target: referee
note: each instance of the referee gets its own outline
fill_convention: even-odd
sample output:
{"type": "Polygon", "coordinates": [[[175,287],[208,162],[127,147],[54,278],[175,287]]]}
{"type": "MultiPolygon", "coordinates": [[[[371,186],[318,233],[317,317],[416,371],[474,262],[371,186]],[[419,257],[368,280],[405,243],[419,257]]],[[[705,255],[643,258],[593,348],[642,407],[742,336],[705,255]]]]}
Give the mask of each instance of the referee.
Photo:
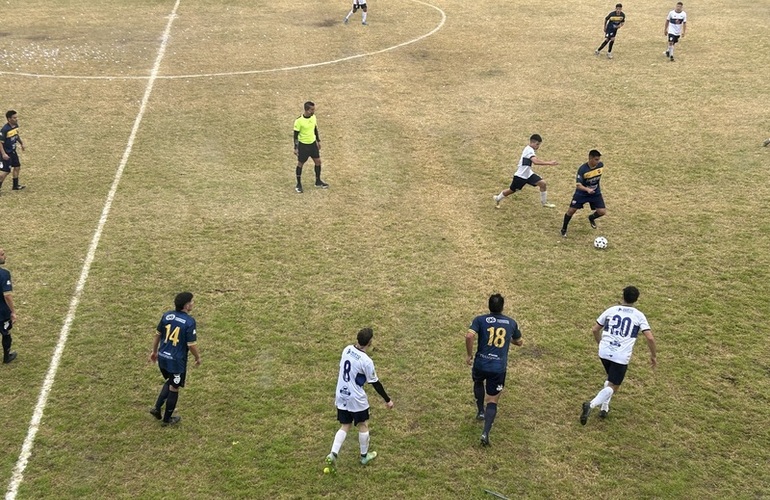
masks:
{"type": "Polygon", "coordinates": [[[315,104],[310,101],[304,103],[304,113],[294,121],[294,153],[298,160],[296,168],[296,185],[295,190],[298,194],[303,192],[301,181],[302,167],[309,157],[313,159],[316,179],[315,186],[321,188],[327,188],[330,186],[321,180],[321,166],[320,151],[321,145],[317,125],[317,120],[314,114],[315,110],[315,104]]]}

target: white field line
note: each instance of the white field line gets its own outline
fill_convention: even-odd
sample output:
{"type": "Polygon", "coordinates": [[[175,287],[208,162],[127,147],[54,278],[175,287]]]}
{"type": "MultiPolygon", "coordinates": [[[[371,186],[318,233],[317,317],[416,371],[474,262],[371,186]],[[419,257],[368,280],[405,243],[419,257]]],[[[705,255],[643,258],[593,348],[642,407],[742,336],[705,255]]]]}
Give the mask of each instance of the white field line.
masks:
{"type": "Polygon", "coordinates": [[[73,321],[88,277],[103,230],[108,218],[115,195],[134,144],[135,139],[149,100],[168,43],[170,31],[181,0],[177,0],[168,18],[168,22],[162,36],[161,42],[156,59],[147,83],[142,101],[126,146],[102,210],[98,224],[94,233],[66,316],[47,372],[29,425],[28,431],[6,492],[5,500],[15,500],[24,476],[24,472],[28,463],[40,425],[50,392],[52,388],[73,321]]]}
{"type": "MultiPolygon", "coordinates": [[[[439,12],[441,16],[441,20],[437,26],[429,32],[410,40],[379,50],[316,63],[259,70],[249,70],[230,72],[204,73],[196,74],[157,76],[153,78],[170,80],[177,79],[212,78],[217,77],[250,75],[292,71],[313,68],[340,63],[361,58],[372,56],[387,52],[412,44],[431,36],[440,30],[446,22],[446,13],[438,7],[420,0],[409,0],[416,3],[430,7],[439,12]]],[[[41,74],[0,71],[0,75],[5,75],[40,78],[57,79],[98,80],[134,80],[147,79],[147,76],[86,76],[41,74]]]]}

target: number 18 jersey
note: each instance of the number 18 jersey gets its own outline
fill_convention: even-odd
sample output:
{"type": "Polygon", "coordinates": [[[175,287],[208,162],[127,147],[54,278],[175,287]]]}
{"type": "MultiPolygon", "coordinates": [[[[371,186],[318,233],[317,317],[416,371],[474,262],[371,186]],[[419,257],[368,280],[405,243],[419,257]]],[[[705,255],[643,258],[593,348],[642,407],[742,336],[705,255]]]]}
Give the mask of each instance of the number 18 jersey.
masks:
{"type": "Polygon", "coordinates": [[[502,373],[507,370],[507,360],[510,342],[521,338],[521,333],[515,320],[502,314],[488,314],[475,317],[469,328],[477,334],[478,340],[478,346],[474,361],[474,368],[485,372],[502,373]]]}
{"type": "Polygon", "coordinates": [[[373,383],[378,381],[373,361],[364,351],[358,349],[353,345],[349,345],[343,351],[341,356],[335,403],[337,408],[353,412],[363,411],[369,408],[368,398],[364,390],[365,383],[373,383]]]}
{"type": "Polygon", "coordinates": [[[628,364],[632,354],[633,348],[639,333],[650,330],[650,326],[644,314],[633,306],[625,305],[619,305],[608,308],[596,320],[598,324],[603,326],[602,338],[599,344],[599,357],[621,364],[628,364]]]}

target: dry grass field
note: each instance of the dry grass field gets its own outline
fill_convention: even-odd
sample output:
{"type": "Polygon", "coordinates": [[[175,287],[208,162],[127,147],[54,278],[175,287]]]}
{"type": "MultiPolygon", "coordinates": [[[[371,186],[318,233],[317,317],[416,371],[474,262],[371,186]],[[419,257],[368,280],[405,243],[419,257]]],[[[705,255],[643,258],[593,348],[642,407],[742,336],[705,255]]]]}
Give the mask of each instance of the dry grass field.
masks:
{"type": "Polygon", "coordinates": [[[483,499],[487,488],[511,498],[770,498],[770,351],[767,322],[770,289],[770,163],[767,70],[770,65],[770,2],[685,1],[689,27],[673,64],[664,58],[663,20],[675,1],[629,3],[612,60],[592,54],[602,39],[602,20],[615,3],[569,0],[560,3],[439,0],[369,0],[369,25],[342,24],[348,1],[184,0],[161,0],[31,0],[4,10],[0,55],[2,107],[17,109],[27,150],[21,154],[23,192],[0,191],[3,220],[0,245],[8,255],[19,319],[13,330],[18,361],[0,367],[0,474],[11,498],[322,498],[483,499]],[[364,470],[358,464],[355,432],[343,446],[337,477],[321,474],[336,428],[333,397],[340,351],[363,325],[374,327],[377,372],[397,406],[388,412],[372,390],[371,446],[381,455],[364,470]],[[512,352],[506,388],[487,450],[479,447],[469,370],[464,363],[463,333],[494,291],[506,296],[507,312],[519,321],[526,344],[512,352]],[[604,378],[590,330],[596,316],[634,283],[659,345],[659,369],[650,370],[642,341],[608,420],[578,424],[579,406],[599,389],[604,378]],[[146,362],[158,318],[182,289],[194,292],[203,365],[191,371],[179,401],[180,427],[162,429],[148,413],[162,381],[157,369],[146,362]],[[579,211],[565,240],[558,233],[578,168],[593,147],[601,150],[606,167],[602,185],[609,212],[594,232],[579,211]],[[305,165],[305,194],[293,193],[292,125],[306,99],[316,101],[327,190],[311,189],[312,166],[305,165]],[[491,196],[508,185],[522,149],[533,132],[545,138],[538,156],[561,164],[534,169],[547,180],[554,209],[542,209],[534,187],[512,195],[495,211],[491,196]],[[66,319],[73,321],[22,481],[12,488],[15,467],[66,319]],[[590,244],[599,233],[609,239],[609,249],[598,251],[590,244]],[[112,201],[107,198],[124,156],[127,160],[112,201]],[[106,205],[106,224],[94,241],[106,205]]]}

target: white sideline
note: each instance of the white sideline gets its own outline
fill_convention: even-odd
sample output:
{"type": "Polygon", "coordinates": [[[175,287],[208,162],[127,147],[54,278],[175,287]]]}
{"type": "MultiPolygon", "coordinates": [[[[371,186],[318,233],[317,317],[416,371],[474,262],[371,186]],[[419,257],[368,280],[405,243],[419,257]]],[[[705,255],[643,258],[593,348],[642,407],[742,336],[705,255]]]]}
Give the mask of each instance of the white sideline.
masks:
{"type": "Polygon", "coordinates": [[[160,65],[166,50],[172,25],[181,0],[177,0],[168,18],[168,22],[162,36],[161,42],[156,59],[146,86],[143,98],[126,146],[104,205],[97,227],[93,236],[66,316],[47,372],[29,425],[27,434],[5,495],[6,500],[15,500],[19,488],[23,480],[25,470],[33,448],[35,439],[60,362],[70,329],[76,313],[90,270],[91,266],[119,184],[125,167],[132,150],[133,145],[158,73],[160,65]]]}

